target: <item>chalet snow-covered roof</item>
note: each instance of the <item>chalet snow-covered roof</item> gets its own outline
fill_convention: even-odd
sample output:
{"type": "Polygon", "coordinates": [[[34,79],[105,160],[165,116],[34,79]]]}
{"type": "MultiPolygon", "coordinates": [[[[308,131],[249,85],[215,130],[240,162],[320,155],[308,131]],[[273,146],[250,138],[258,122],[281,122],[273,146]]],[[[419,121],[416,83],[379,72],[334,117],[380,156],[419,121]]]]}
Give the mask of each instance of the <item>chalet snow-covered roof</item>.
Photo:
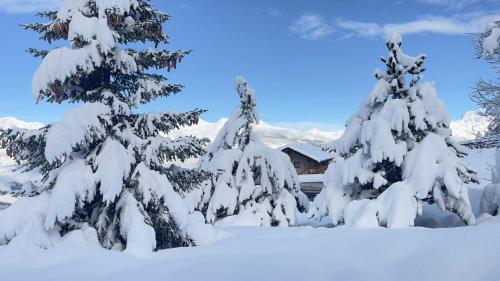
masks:
{"type": "Polygon", "coordinates": [[[314,160],[318,162],[322,162],[328,160],[334,159],[334,155],[331,153],[324,151],[319,147],[314,145],[302,142],[298,142],[300,143],[294,143],[286,145],[280,148],[281,152],[282,151],[288,148],[297,152],[314,160]]]}

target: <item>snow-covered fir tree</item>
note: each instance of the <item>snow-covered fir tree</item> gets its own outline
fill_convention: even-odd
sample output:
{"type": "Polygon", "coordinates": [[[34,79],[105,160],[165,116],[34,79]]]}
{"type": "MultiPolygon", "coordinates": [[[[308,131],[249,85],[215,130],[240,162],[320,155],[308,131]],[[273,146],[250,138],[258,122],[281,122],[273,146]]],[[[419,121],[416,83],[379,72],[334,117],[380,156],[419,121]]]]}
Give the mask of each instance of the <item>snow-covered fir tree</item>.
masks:
{"type": "Polygon", "coordinates": [[[329,214],[334,224],[344,223],[349,225],[399,227],[413,226],[416,215],[422,213],[422,202],[435,203],[441,209],[456,213],[468,224],[472,224],[476,221],[471,208],[465,183],[478,181],[475,174],[462,159],[465,154],[464,149],[452,139],[445,105],[437,98],[433,83],[419,82],[423,71],[424,55],[414,57],[406,55],[401,48],[402,42],[400,34],[392,33],[387,36],[386,44],[389,51],[387,58],[380,58],[386,67],[386,71],[376,70],[375,75],[377,82],[357,113],[348,120],[345,132],[339,140],[332,143],[332,148],[343,157],[331,164],[325,174],[325,189],[315,202],[316,209],[320,216],[329,214]]]}
{"type": "Polygon", "coordinates": [[[214,174],[214,178],[203,189],[197,191],[199,209],[206,213],[207,221],[213,223],[221,220],[225,223],[243,225],[276,226],[287,226],[295,223],[297,211],[307,209],[308,202],[306,197],[299,189],[299,184],[296,172],[288,156],[280,151],[267,147],[253,131],[253,125],[259,123],[259,118],[256,108],[256,98],[255,93],[244,78],[238,77],[236,81],[236,90],[240,98],[240,106],[235,110],[210,146],[207,153],[200,159],[199,168],[214,174]]]}
{"type": "MultiPolygon", "coordinates": [[[[481,212],[493,215],[498,215],[500,210],[500,149],[498,148],[500,137],[500,84],[496,81],[488,81],[481,79],[477,84],[473,98],[480,106],[482,110],[480,112],[489,118],[491,122],[486,133],[486,138],[494,139],[497,143],[496,158],[496,165],[492,170],[492,183],[485,188],[481,199],[480,206],[481,212]]],[[[484,59],[496,67],[500,66],[500,21],[497,21],[483,32],[478,34],[478,37],[475,43],[479,58],[484,59]]]]}
{"type": "Polygon", "coordinates": [[[202,110],[138,113],[137,108],[153,100],[181,92],[182,85],[168,83],[164,76],[147,70],[152,69],[174,69],[189,51],[169,51],[165,49],[151,49],[139,50],[126,47],[131,43],[150,43],[156,46],[169,42],[162,25],[169,19],[168,15],[155,9],[147,0],[67,0],[58,11],[42,12],[41,16],[48,19],[47,23],[26,24],[26,28],[40,33],[42,39],[51,43],[57,40],[65,40],[70,47],[58,47],[49,51],[30,49],[31,53],[43,59],[33,78],[32,89],[36,102],[63,103],[75,103],[80,106],[67,112],[60,121],[38,130],[10,130],[2,133],[10,150],[15,152],[15,158],[25,170],[39,169],[43,177],[42,183],[28,191],[12,206],[0,214],[0,245],[30,234],[30,241],[47,248],[60,237],[73,230],[83,229],[94,233],[102,246],[137,253],[146,253],[158,249],[194,245],[210,236],[211,227],[205,225],[201,213],[190,214],[180,195],[207,178],[205,173],[181,169],[170,163],[196,157],[203,153],[207,140],[193,137],[168,138],[169,131],[197,123],[202,110]]]}

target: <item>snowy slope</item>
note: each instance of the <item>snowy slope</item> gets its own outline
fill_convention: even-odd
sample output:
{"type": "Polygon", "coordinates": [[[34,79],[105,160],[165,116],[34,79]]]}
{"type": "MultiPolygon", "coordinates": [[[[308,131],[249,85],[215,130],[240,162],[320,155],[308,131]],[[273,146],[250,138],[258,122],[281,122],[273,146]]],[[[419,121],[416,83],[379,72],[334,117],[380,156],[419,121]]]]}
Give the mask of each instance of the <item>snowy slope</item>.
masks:
{"type": "MultiPolygon", "coordinates": [[[[299,141],[312,142],[316,143],[327,142],[337,139],[342,135],[343,130],[332,131],[328,132],[313,128],[305,131],[275,126],[262,121],[254,129],[266,145],[275,148],[299,141]]],[[[476,111],[467,111],[462,118],[451,122],[450,125],[453,131],[453,136],[461,140],[474,138],[476,132],[480,133],[484,133],[488,125],[488,119],[478,115],[476,111]]],[[[198,125],[182,129],[173,133],[173,136],[189,135],[193,135],[202,137],[206,137],[213,140],[218,132],[227,120],[226,117],[215,122],[211,122],[200,120],[198,125]]]]}
{"type": "MultiPolygon", "coordinates": [[[[338,131],[327,132],[315,129],[304,131],[280,127],[272,125],[263,121],[255,127],[255,131],[266,145],[275,148],[283,146],[291,143],[300,141],[313,142],[327,142],[339,138],[343,132],[342,130],[338,131]]],[[[227,120],[225,117],[215,122],[211,122],[200,120],[197,125],[185,128],[172,133],[172,136],[192,135],[202,137],[207,137],[212,141],[227,120]]]]}
{"type": "MultiPolygon", "coordinates": [[[[21,173],[13,171],[17,166],[15,162],[7,156],[5,150],[0,150],[0,210],[4,205],[6,203],[10,203],[15,199],[5,194],[5,193],[14,189],[20,188],[24,184],[38,177],[37,173],[21,173]]],[[[27,122],[11,117],[2,117],[0,120],[0,129],[15,128],[13,127],[28,129],[36,129],[41,127],[44,125],[39,122],[27,122]]]]}
{"type": "Polygon", "coordinates": [[[71,233],[59,244],[48,250],[42,250],[31,247],[15,245],[0,248],[1,280],[18,281],[24,280],[51,281],[68,280],[79,281],[98,280],[115,281],[142,280],[155,281],[174,279],[179,281],[212,280],[264,281],[273,280],[302,281],[306,280],[323,281],[341,280],[346,281],[355,280],[416,281],[429,280],[452,281],[495,281],[500,275],[498,263],[500,223],[461,228],[432,229],[422,228],[390,229],[379,228],[359,229],[346,227],[326,228],[299,227],[289,228],[258,228],[254,227],[224,228],[234,236],[204,247],[180,248],[160,251],[148,259],[142,259],[118,252],[105,250],[88,241],[82,232],[71,233]]]}
{"type": "Polygon", "coordinates": [[[17,128],[32,129],[37,129],[43,126],[43,124],[39,122],[28,122],[20,120],[14,117],[1,117],[0,120],[0,129],[5,129],[17,127],[17,128]]]}
{"type": "MultiPolygon", "coordinates": [[[[287,144],[300,141],[313,142],[328,142],[339,138],[342,134],[344,130],[330,131],[324,131],[314,128],[306,131],[275,126],[263,121],[254,128],[256,132],[266,144],[275,148],[283,146],[287,144]]],[[[460,139],[469,139],[473,137],[476,132],[484,133],[488,124],[487,118],[478,115],[476,111],[467,111],[462,118],[451,122],[450,127],[452,128],[454,136],[460,139]]],[[[172,136],[191,135],[202,137],[206,137],[213,140],[218,132],[227,120],[227,118],[222,118],[215,122],[211,122],[200,120],[198,125],[189,127],[173,132],[172,136]]],[[[32,129],[41,127],[43,124],[39,122],[28,122],[22,121],[13,117],[2,117],[0,120],[0,128],[18,127],[23,128],[32,129]]]]}
{"type": "Polygon", "coordinates": [[[478,134],[482,135],[487,129],[489,122],[488,118],[483,116],[479,115],[477,110],[475,111],[468,111],[464,114],[462,118],[451,122],[450,127],[452,130],[455,137],[462,140],[469,140],[473,139],[478,134]]]}

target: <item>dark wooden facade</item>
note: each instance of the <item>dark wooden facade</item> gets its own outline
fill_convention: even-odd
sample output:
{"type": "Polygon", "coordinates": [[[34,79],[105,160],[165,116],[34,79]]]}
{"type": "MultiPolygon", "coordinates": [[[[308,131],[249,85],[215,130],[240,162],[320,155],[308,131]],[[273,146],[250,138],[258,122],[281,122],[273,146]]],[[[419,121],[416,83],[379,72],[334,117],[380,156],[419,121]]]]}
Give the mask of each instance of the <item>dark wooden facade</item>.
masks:
{"type": "Polygon", "coordinates": [[[304,174],[323,174],[326,170],[331,159],[320,162],[317,161],[294,150],[290,148],[286,148],[281,150],[288,155],[290,159],[297,171],[297,174],[301,175],[304,174]]]}

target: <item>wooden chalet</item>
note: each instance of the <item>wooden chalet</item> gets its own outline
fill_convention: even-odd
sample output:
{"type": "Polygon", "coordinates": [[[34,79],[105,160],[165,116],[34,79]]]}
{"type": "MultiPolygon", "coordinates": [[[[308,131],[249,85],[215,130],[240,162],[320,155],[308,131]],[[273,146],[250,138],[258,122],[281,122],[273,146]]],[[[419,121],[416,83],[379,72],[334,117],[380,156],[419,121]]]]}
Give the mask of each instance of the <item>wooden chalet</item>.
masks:
{"type": "Polygon", "coordinates": [[[288,155],[297,172],[301,186],[301,190],[312,200],[323,188],[323,175],[328,167],[329,163],[333,160],[334,156],[333,154],[322,150],[320,147],[311,144],[300,142],[302,143],[292,143],[281,148],[281,151],[288,155]]]}

